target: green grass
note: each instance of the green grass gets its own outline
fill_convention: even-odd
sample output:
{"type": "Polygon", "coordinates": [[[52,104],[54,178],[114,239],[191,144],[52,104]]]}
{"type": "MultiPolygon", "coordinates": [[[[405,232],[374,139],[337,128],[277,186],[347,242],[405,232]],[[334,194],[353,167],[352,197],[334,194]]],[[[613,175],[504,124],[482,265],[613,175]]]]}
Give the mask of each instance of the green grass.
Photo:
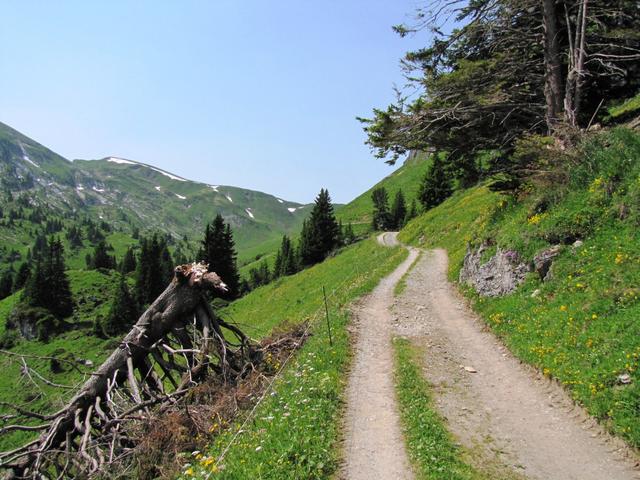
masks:
{"type": "Polygon", "coordinates": [[[407,284],[407,279],[411,273],[416,264],[421,260],[423,253],[422,249],[418,255],[412,263],[409,268],[403,275],[399,281],[398,281],[394,287],[394,296],[400,296],[406,290],[407,284]]]}
{"type": "Polygon", "coordinates": [[[407,161],[398,169],[352,201],[336,210],[336,216],[342,221],[345,226],[350,222],[353,224],[354,232],[358,235],[368,232],[371,228],[373,204],[371,194],[375,188],[384,187],[388,191],[390,208],[397,191],[402,190],[408,207],[417,196],[418,191],[429,161],[421,154],[407,161]]]}
{"type": "MultiPolygon", "coordinates": [[[[96,367],[101,363],[117,344],[112,340],[104,340],[93,336],[92,327],[95,317],[108,314],[113,289],[117,286],[115,274],[96,271],[79,271],[73,270],[68,272],[72,292],[77,303],[73,316],[65,320],[71,324],[73,329],[51,339],[47,342],[21,340],[11,351],[18,354],[44,356],[52,356],[72,360],[76,359],[91,360],[96,367]]],[[[30,409],[44,413],[59,409],[69,397],[71,390],[54,388],[36,379],[37,386],[21,373],[20,364],[15,357],[0,355],[3,380],[0,384],[0,402],[22,405],[28,404],[30,409]]],[[[58,373],[51,372],[49,360],[30,359],[28,364],[45,377],[56,383],[70,386],[79,384],[86,378],[79,372],[71,368],[58,373]]],[[[0,335],[5,329],[6,319],[19,300],[21,292],[18,292],[0,301],[0,335]]],[[[33,432],[18,432],[0,437],[0,451],[12,448],[33,437],[33,432]]],[[[4,407],[0,407],[0,412],[7,413],[4,407]]],[[[89,373],[91,369],[84,369],[89,373]]]]}
{"type": "Polygon", "coordinates": [[[430,388],[421,371],[420,350],[407,339],[397,338],[393,341],[395,356],[395,382],[406,446],[412,464],[418,480],[466,480],[486,478],[463,460],[464,451],[456,445],[453,438],[446,428],[443,418],[434,410],[430,392],[430,388]]]}
{"type": "Polygon", "coordinates": [[[401,241],[425,246],[446,248],[450,255],[449,278],[457,279],[468,240],[477,245],[489,239],[501,247],[515,249],[529,262],[539,250],[559,242],[567,243],[553,265],[551,281],[543,282],[533,272],[515,293],[501,298],[480,298],[467,288],[463,290],[473,301],[474,307],[517,356],[566,386],[573,398],[613,432],[621,436],[635,447],[640,447],[640,322],[640,252],[640,134],[624,129],[616,129],[587,140],[578,153],[579,163],[566,165],[568,179],[565,184],[535,189],[523,195],[517,200],[502,198],[484,188],[477,188],[457,193],[454,197],[410,223],[400,235],[401,241]],[[629,373],[633,382],[621,386],[617,376],[629,373]],[[578,249],[570,245],[577,237],[585,243],[578,249]]]}
{"type": "MultiPolygon", "coordinates": [[[[254,337],[262,337],[284,323],[313,322],[313,335],[276,381],[273,394],[268,394],[231,446],[221,464],[223,468],[214,478],[307,479],[329,478],[337,470],[340,453],[339,442],[342,399],[346,379],[344,374],[350,357],[349,335],[346,328],[349,322],[348,305],[358,297],[372,290],[381,278],[394,269],[408,255],[405,249],[380,247],[373,238],[347,248],[338,255],[314,267],[256,290],[232,305],[222,314],[233,319],[254,337]],[[324,284],[327,288],[334,345],[330,346],[324,318],[324,307],[321,288],[324,284]]],[[[184,478],[205,478],[212,466],[211,459],[217,459],[233,439],[243,422],[241,417],[229,430],[214,439],[204,455],[185,466],[184,478]]]]}
{"type": "Polygon", "coordinates": [[[631,116],[640,114],[640,94],[639,94],[631,98],[618,105],[613,106],[608,109],[608,118],[611,120],[627,119],[631,116]]]}

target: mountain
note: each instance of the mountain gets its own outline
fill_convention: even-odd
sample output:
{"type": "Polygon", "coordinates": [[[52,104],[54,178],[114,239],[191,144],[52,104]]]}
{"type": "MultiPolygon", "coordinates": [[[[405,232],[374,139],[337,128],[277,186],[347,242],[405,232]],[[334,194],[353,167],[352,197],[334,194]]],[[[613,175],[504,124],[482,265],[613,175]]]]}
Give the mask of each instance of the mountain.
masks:
{"type": "Polygon", "coordinates": [[[421,153],[411,153],[402,165],[386,177],[350,202],[336,209],[336,215],[345,224],[352,223],[356,232],[363,232],[368,230],[372,222],[373,202],[371,197],[373,190],[384,186],[388,193],[390,207],[398,190],[402,190],[408,205],[416,198],[427,168],[430,155],[421,153]]]}
{"type": "Polygon", "coordinates": [[[281,199],[265,193],[231,186],[213,185],[192,181],[148,164],[113,156],[97,160],[68,160],[6,125],[0,122],[0,185],[4,192],[10,191],[14,196],[27,192],[31,206],[45,205],[62,213],[86,214],[92,218],[106,221],[117,229],[128,230],[158,230],[178,239],[186,235],[190,238],[199,238],[206,224],[219,212],[233,226],[237,249],[241,252],[259,253],[261,243],[277,241],[284,233],[297,232],[306,213],[305,205],[281,199]]]}

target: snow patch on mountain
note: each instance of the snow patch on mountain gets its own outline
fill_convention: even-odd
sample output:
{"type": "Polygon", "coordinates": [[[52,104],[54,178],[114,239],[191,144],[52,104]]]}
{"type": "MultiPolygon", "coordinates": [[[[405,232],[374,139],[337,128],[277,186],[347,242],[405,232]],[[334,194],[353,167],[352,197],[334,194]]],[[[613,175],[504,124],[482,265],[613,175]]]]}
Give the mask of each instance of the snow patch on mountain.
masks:
{"type": "Polygon", "coordinates": [[[105,189],[102,189],[95,186],[93,186],[92,189],[97,192],[100,193],[106,192],[105,191],[105,189]]]}
{"type": "Polygon", "coordinates": [[[38,168],[41,168],[38,164],[31,160],[27,154],[22,142],[19,142],[19,145],[22,152],[22,158],[27,162],[38,168]]]}
{"type": "Polygon", "coordinates": [[[106,160],[109,162],[120,164],[125,164],[136,165],[137,163],[132,161],[116,157],[110,157],[106,160]]]}
{"type": "Polygon", "coordinates": [[[161,189],[161,188],[162,187],[158,186],[153,187],[158,191],[162,190],[161,189]]]}
{"type": "Polygon", "coordinates": [[[208,186],[216,192],[218,192],[218,187],[220,186],[214,185],[210,185],[208,186]]]}
{"type": "Polygon", "coordinates": [[[246,208],[245,211],[252,219],[255,219],[255,217],[250,208],[246,208]]]}
{"type": "Polygon", "coordinates": [[[179,194],[175,193],[175,196],[179,198],[179,199],[186,200],[186,196],[183,196],[179,194]]]}
{"type": "Polygon", "coordinates": [[[283,203],[285,202],[281,199],[279,198],[276,198],[278,202],[282,204],[283,203]]]}
{"type": "Polygon", "coordinates": [[[228,195],[225,195],[225,196],[229,202],[233,203],[233,202],[232,198],[228,195]]]}
{"type": "Polygon", "coordinates": [[[290,207],[286,209],[288,210],[288,211],[292,213],[296,211],[297,209],[298,208],[290,207]]]}
{"type": "Polygon", "coordinates": [[[177,176],[155,167],[148,166],[148,168],[150,168],[155,171],[173,180],[181,181],[183,182],[187,181],[187,180],[181,177],[177,176]]]}

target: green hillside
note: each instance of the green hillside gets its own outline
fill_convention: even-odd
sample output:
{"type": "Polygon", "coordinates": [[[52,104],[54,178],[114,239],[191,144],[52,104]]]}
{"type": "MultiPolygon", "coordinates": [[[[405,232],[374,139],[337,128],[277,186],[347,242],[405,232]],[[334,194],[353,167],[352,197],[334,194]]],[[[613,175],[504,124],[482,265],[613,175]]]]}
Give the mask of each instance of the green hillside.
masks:
{"type": "Polygon", "coordinates": [[[450,253],[450,278],[456,281],[468,243],[477,246],[484,242],[517,252],[528,262],[536,253],[552,245],[561,244],[561,253],[553,264],[551,278],[543,282],[535,272],[513,294],[496,298],[479,297],[469,289],[464,290],[487,323],[515,354],[567,388],[575,400],[611,430],[636,447],[640,446],[640,383],[636,380],[640,357],[640,258],[638,251],[640,239],[640,133],[622,128],[590,137],[575,153],[576,162],[567,157],[559,168],[563,184],[540,185],[515,197],[496,195],[483,186],[458,192],[442,204],[410,222],[400,234],[401,241],[428,248],[443,247],[450,253]],[[620,383],[621,375],[629,375],[630,383],[620,383]]]}
{"type": "Polygon", "coordinates": [[[242,424],[242,419],[214,439],[206,451],[192,459],[185,467],[188,477],[207,478],[213,472],[217,472],[215,478],[330,478],[338,469],[340,428],[342,405],[341,399],[345,383],[344,373],[348,365],[350,338],[347,328],[350,316],[348,307],[352,301],[373,289],[381,278],[394,269],[408,255],[405,249],[380,247],[373,238],[347,248],[334,257],[309,269],[256,290],[220,313],[239,323],[253,336],[259,338],[267,335],[280,325],[311,321],[312,337],[292,360],[274,386],[273,391],[252,415],[252,420],[242,427],[243,433],[237,438],[233,438],[242,424]],[[327,292],[334,344],[330,346],[324,315],[322,291],[324,285],[327,292]],[[222,468],[219,472],[214,462],[228,445],[222,468]]]}
{"type": "Polygon", "coordinates": [[[428,164],[428,156],[424,154],[411,154],[401,167],[347,204],[339,208],[336,213],[338,218],[342,220],[343,224],[352,223],[357,232],[366,231],[370,225],[372,220],[373,203],[371,197],[372,190],[383,186],[388,192],[390,201],[392,201],[397,191],[402,190],[408,204],[417,197],[417,194],[428,164]]]}

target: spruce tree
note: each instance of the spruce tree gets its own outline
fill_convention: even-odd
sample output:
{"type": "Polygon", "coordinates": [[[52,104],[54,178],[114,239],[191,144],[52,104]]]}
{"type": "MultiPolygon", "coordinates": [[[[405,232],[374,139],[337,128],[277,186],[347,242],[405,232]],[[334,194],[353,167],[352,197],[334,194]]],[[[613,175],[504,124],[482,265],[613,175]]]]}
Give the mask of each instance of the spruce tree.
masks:
{"type": "Polygon", "coordinates": [[[295,274],[297,269],[296,255],[291,241],[288,236],[284,235],[281,244],[280,248],[277,254],[273,270],[273,278],[295,274]]]}
{"type": "Polygon", "coordinates": [[[45,308],[58,318],[63,318],[71,315],[73,311],[73,301],[68,278],[65,271],[64,256],[64,249],[60,240],[51,238],[42,257],[37,255],[35,268],[29,277],[22,295],[22,301],[30,306],[45,308]]]}
{"type": "Polygon", "coordinates": [[[135,254],[132,247],[129,247],[126,252],[121,263],[120,270],[122,274],[126,274],[132,272],[136,270],[136,261],[135,254]]]}
{"type": "Polygon", "coordinates": [[[25,261],[19,268],[15,278],[13,287],[14,291],[16,291],[24,287],[30,275],[31,270],[30,269],[29,263],[25,261]]]}
{"type": "Polygon", "coordinates": [[[138,312],[135,300],[130,293],[126,283],[124,275],[120,275],[120,280],[107,317],[102,320],[101,325],[102,333],[106,336],[114,336],[126,332],[136,320],[138,312]]]}
{"type": "Polygon", "coordinates": [[[334,248],[338,246],[339,236],[339,227],[335,217],[333,207],[328,190],[322,189],[317,197],[306,226],[303,223],[303,232],[301,236],[304,240],[301,244],[300,254],[301,256],[301,262],[305,265],[311,265],[321,262],[334,248]]]}
{"type": "Polygon", "coordinates": [[[429,167],[426,172],[418,194],[418,198],[426,210],[434,207],[440,204],[452,194],[452,188],[448,176],[440,159],[440,155],[437,153],[432,156],[433,162],[429,167]]]}
{"type": "Polygon", "coordinates": [[[402,190],[398,190],[395,196],[393,204],[391,210],[390,215],[392,223],[392,228],[395,230],[399,230],[403,227],[407,211],[405,199],[402,190]]]}
{"type": "Polygon", "coordinates": [[[135,299],[141,307],[154,301],[166,287],[172,276],[172,270],[171,259],[164,239],[160,239],[156,233],[150,238],[142,238],[140,241],[140,255],[137,263],[136,274],[135,299]]]}
{"type": "Polygon", "coordinates": [[[108,254],[109,247],[104,240],[100,240],[95,247],[93,255],[91,261],[91,269],[115,269],[116,265],[115,258],[108,254]]]}
{"type": "Polygon", "coordinates": [[[388,195],[386,189],[383,187],[378,187],[372,191],[372,199],[374,207],[373,211],[372,226],[374,230],[386,230],[390,228],[391,218],[388,205],[388,195]]]}
{"type": "Polygon", "coordinates": [[[407,211],[404,222],[405,225],[411,220],[417,216],[418,214],[417,207],[415,199],[413,199],[409,208],[407,211]]]}
{"type": "Polygon", "coordinates": [[[59,238],[54,240],[52,237],[49,242],[49,255],[46,264],[45,272],[48,291],[47,295],[48,299],[46,307],[58,318],[64,318],[73,314],[73,301],[68,276],[67,278],[64,260],[64,248],[59,238]]]}
{"type": "Polygon", "coordinates": [[[6,270],[0,277],[0,300],[8,296],[12,293],[14,281],[13,280],[13,274],[11,270],[6,270]]]}
{"type": "Polygon", "coordinates": [[[199,257],[201,260],[209,264],[209,271],[216,272],[227,286],[229,290],[224,298],[236,298],[239,293],[239,283],[240,281],[237,266],[237,256],[233,234],[230,225],[225,223],[222,215],[218,214],[212,223],[206,226],[204,238],[201,242],[201,247],[199,257]]]}

